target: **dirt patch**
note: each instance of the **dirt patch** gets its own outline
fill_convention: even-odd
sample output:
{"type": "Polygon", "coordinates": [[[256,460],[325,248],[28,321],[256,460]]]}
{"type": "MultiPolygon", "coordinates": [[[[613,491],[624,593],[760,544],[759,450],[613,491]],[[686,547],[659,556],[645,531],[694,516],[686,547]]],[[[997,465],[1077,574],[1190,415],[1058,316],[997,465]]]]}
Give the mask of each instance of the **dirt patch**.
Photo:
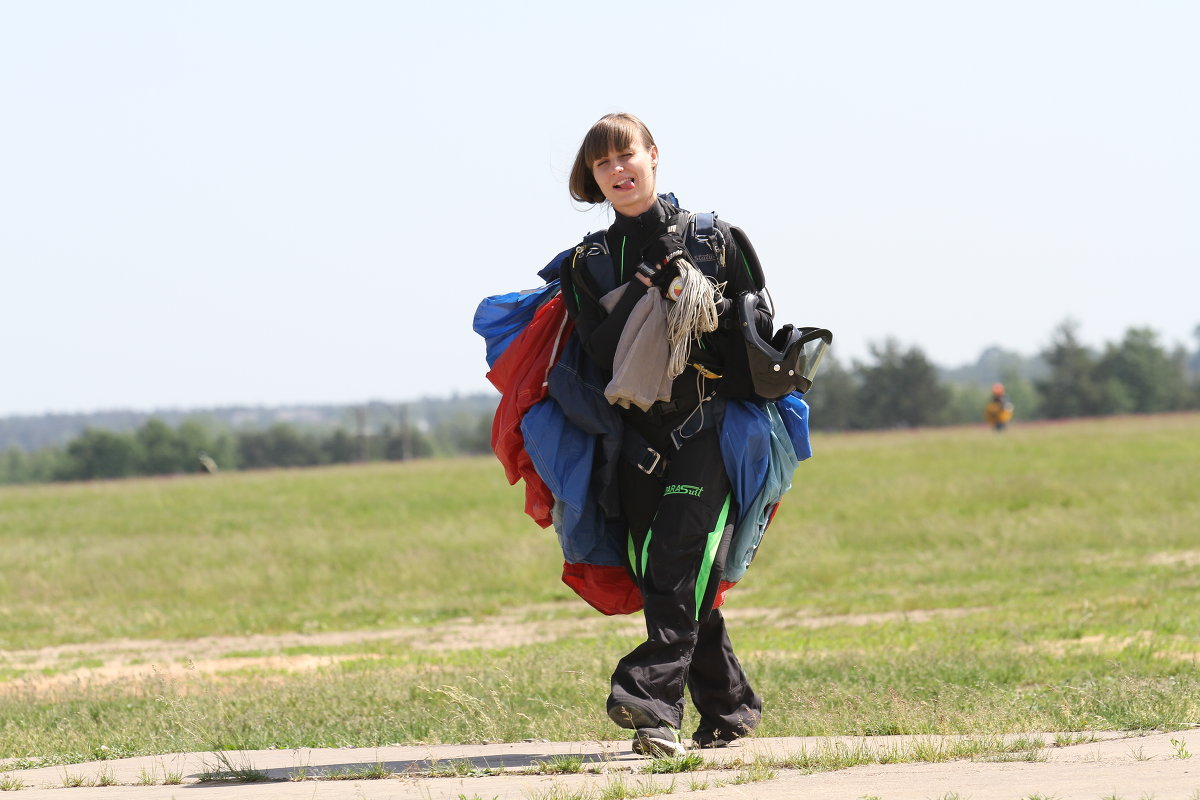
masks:
{"type": "Polygon", "coordinates": [[[18,678],[0,682],[0,693],[30,692],[45,693],[76,684],[96,684],[252,671],[287,673],[311,671],[346,661],[384,657],[370,651],[373,643],[387,643],[420,650],[445,651],[469,649],[493,650],[553,641],[567,636],[592,635],[608,630],[637,635],[644,629],[641,616],[598,620],[594,617],[530,621],[527,616],[545,613],[535,607],[485,619],[458,618],[435,625],[378,630],[207,637],[184,640],[122,640],[52,646],[44,648],[0,652],[0,669],[16,674],[18,678]],[[339,653],[288,653],[292,650],[314,650],[345,648],[356,652],[339,653]]]}
{"type": "MultiPolygon", "coordinates": [[[[433,625],[380,630],[209,637],[186,640],[120,640],[0,652],[0,667],[19,676],[0,685],[0,692],[48,693],[67,686],[252,671],[287,673],[311,671],[349,660],[383,657],[370,651],[371,643],[384,642],[420,650],[447,651],[470,649],[495,650],[556,641],[568,637],[619,635],[635,640],[645,631],[641,614],[619,617],[587,616],[545,619],[547,609],[532,607],[485,619],[460,618],[433,625]],[[361,649],[357,652],[295,654],[288,650],[316,650],[324,648],[361,649]]],[[[938,609],[866,614],[824,615],[759,608],[734,608],[725,610],[726,617],[741,624],[789,628],[819,628],[840,625],[859,626],[896,623],[926,623],[932,620],[967,616],[982,609],[938,609]]]]}
{"type": "Polygon", "coordinates": [[[1200,660],[1200,654],[1176,649],[1179,644],[1190,642],[1189,638],[1181,636],[1167,636],[1151,631],[1140,631],[1132,635],[1126,636],[1091,635],[1073,639],[1064,639],[1039,642],[1035,644],[1019,646],[1018,651],[1028,653],[1049,653],[1055,656],[1061,657],[1073,652],[1108,653],[1119,653],[1131,648],[1149,651],[1154,658],[1170,659],[1195,663],[1200,660]]]}
{"type": "Polygon", "coordinates": [[[1156,566],[1182,566],[1191,567],[1200,566],[1200,550],[1189,550],[1191,551],[1169,552],[1163,552],[1152,555],[1146,560],[1148,564],[1156,566]]]}
{"type": "Polygon", "coordinates": [[[821,628],[841,625],[860,626],[881,624],[926,623],[939,619],[959,618],[989,610],[986,608],[965,608],[961,609],[920,609],[905,611],[836,615],[811,615],[803,612],[785,611],[774,609],[731,609],[725,612],[727,619],[765,622],[780,628],[821,628]]]}
{"type": "MultiPolygon", "coordinates": [[[[52,694],[58,689],[79,685],[94,686],[117,683],[134,683],[156,680],[175,682],[195,674],[213,675],[257,671],[275,673],[294,673],[311,671],[347,660],[359,660],[380,657],[372,654],[348,655],[282,655],[259,657],[235,657],[197,661],[190,660],[156,663],[107,663],[102,666],[81,668],[48,674],[27,675],[15,680],[0,684],[0,694],[30,693],[40,696],[52,694]]],[[[177,687],[177,691],[186,693],[186,688],[177,687]]]]}

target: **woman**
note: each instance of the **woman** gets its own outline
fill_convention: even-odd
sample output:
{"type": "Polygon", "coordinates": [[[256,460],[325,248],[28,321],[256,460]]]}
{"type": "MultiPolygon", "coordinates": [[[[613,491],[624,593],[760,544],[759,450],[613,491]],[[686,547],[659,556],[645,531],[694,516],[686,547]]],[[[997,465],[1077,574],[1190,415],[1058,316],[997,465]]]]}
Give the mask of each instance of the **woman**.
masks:
{"type": "MultiPolygon", "coordinates": [[[[762,289],[761,269],[743,232],[717,219],[706,271],[725,299],[715,303],[723,324],[693,343],[683,373],[670,382],[670,400],[658,400],[645,411],[634,404],[620,410],[628,445],[618,471],[620,502],[629,539],[619,545],[629,556],[626,567],[643,595],[647,639],[617,663],[606,710],[617,725],[635,729],[634,751],[648,756],[685,753],[680,736],[686,686],[699,713],[699,724],[692,737],[697,746],[722,746],[751,732],[760,719],[761,704],[733,651],[720,610],[713,607],[736,514],[715,423],[725,396],[750,396],[740,332],[725,321],[736,316],[729,301],[742,292],[762,289]]],[[[656,179],[659,151],[647,127],[633,115],[621,113],[604,116],[586,133],[570,176],[570,194],[579,202],[612,204],[616,219],[600,241],[582,244],[560,269],[563,299],[585,353],[611,376],[626,323],[648,291],[670,295],[687,263],[700,261],[686,231],[689,215],[673,204],[674,197],[657,195],[656,179]]],[[[769,312],[759,307],[757,324],[769,338],[772,325],[769,312]]]]}

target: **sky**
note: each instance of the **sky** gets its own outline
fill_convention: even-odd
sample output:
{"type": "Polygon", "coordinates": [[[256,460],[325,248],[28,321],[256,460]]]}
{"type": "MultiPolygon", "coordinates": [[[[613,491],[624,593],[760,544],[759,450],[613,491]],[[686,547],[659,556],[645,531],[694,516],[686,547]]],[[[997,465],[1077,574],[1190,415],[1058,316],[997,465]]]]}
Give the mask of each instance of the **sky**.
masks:
{"type": "Polygon", "coordinates": [[[611,220],[611,211],[571,202],[566,178],[583,134],[604,113],[629,110],[647,122],[660,147],[658,189],[742,227],[756,246],[777,308],[777,321],[831,328],[837,360],[848,365],[891,337],[945,367],[971,363],[990,345],[1033,356],[1068,318],[1091,347],[1118,342],[1130,327],[1151,327],[1163,346],[1195,349],[1200,307],[1200,4],[1193,2],[877,0],[657,4],[612,2],[432,3],[270,0],[150,1],[0,0],[0,415],[408,400],[488,391],[483,341],[470,328],[482,297],[538,285],[537,269],[611,220]]]}

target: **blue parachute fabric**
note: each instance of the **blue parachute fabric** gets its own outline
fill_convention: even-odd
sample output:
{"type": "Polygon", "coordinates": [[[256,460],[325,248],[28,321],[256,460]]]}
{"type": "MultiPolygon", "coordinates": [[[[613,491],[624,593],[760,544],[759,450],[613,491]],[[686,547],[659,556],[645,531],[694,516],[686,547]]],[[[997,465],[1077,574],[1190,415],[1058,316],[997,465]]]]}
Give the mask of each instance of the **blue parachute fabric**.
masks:
{"type": "Polygon", "coordinates": [[[718,418],[721,451],[726,472],[731,477],[732,491],[741,519],[749,505],[761,490],[766,478],[771,452],[771,421],[762,405],[743,400],[729,399],[724,405],[723,414],[718,418]]]}
{"type": "Polygon", "coordinates": [[[569,256],[574,252],[574,248],[570,248],[560,253],[556,256],[541,270],[536,274],[544,281],[548,283],[558,280],[561,267],[565,260],[569,256]]]}
{"type": "Polygon", "coordinates": [[[592,481],[599,504],[609,519],[621,516],[616,470],[621,457],[623,424],[618,413],[603,394],[609,380],[591,358],[585,358],[578,337],[572,333],[548,379],[548,395],[556,400],[568,419],[581,430],[597,437],[598,451],[593,462],[589,462],[593,471],[592,481]]]}
{"type": "Polygon", "coordinates": [[[793,392],[776,401],[777,408],[791,440],[798,461],[803,461],[813,456],[809,436],[809,406],[803,399],[803,395],[798,392],[793,392]]]}
{"type": "Polygon", "coordinates": [[[624,553],[614,544],[626,534],[622,521],[605,519],[597,503],[592,503],[580,512],[576,512],[560,500],[556,502],[551,515],[564,559],[567,563],[611,567],[624,566],[624,553]]]}
{"type": "Polygon", "coordinates": [[[478,306],[473,319],[473,330],[486,340],[486,359],[490,369],[508,346],[530,322],[538,308],[553,297],[559,290],[559,283],[556,279],[536,288],[487,297],[478,306]]]}
{"type": "Polygon", "coordinates": [[[622,566],[622,554],[615,544],[617,538],[610,522],[606,520],[592,486],[591,476],[594,451],[598,437],[584,431],[573,424],[553,398],[547,397],[529,409],[521,422],[527,450],[534,467],[555,498],[552,518],[564,558],[568,563],[613,566],[622,566]]]}
{"type": "Polygon", "coordinates": [[[624,553],[619,544],[624,539],[624,522],[606,516],[606,507],[614,508],[613,518],[619,514],[615,469],[619,453],[621,422],[617,413],[603,396],[606,381],[590,359],[584,359],[578,338],[572,334],[550,376],[547,397],[529,409],[521,422],[526,450],[536,470],[555,498],[552,518],[565,560],[570,563],[606,566],[623,566],[624,553]],[[610,503],[606,505],[604,495],[612,492],[610,503]]]}
{"type": "Polygon", "coordinates": [[[761,489],[748,506],[743,508],[730,545],[723,579],[733,584],[741,579],[750,565],[758,549],[777,506],[785,493],[790,490],[794,472],[799,462],[794,449],[791,436],[775,403],[768,403],[764,409],[771,423],[769,465],[761,489]]]}
{"type": "Polygon", "coordinates": [[[571,424],[554,398],[546,397],[528,409],[520,422],[526,450],[538,474],[556,499],[561,501],[578,514],[587,503],[595,443],[595,438],[571,424]]]}

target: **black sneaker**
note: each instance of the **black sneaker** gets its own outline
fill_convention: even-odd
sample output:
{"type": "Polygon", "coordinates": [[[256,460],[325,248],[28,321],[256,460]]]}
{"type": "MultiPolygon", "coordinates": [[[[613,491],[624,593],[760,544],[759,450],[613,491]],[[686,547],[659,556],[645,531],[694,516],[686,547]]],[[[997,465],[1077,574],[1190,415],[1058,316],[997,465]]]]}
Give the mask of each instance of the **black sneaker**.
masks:
{"type": "Polygon", "coordinates": [[[637,728],[632,746],[633,752],[640,755],[651,757],[660,757],[681,756],[686,754],[687,749],[680,739],[680,732],[668,726],[664,725],[656,728],[637,728]]]}
{"type": "Polygon", "coordinates": [[[722,731],[705,727],[696,730],[692,737],[695,747],[703,749],[710,748],[723,748],[741,738],[739,733],[731,731],[722,731]]]}

